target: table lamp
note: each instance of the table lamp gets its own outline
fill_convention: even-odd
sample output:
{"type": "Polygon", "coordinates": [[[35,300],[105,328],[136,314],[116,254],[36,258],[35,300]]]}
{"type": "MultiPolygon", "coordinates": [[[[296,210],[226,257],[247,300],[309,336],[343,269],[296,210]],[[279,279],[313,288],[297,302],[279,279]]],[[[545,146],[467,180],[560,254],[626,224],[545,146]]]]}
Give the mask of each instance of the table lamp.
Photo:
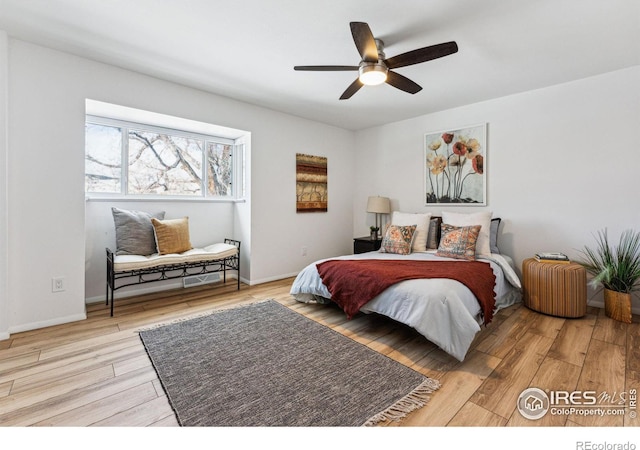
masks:
{"type": "Polygon", "coordinates": [[[376,232],[376,240],[378,237],[378,233],[382,222],[378,223],[380,214],[389,214],[391,211],[389,198],[385,197],[375,196],[369,196],[367,204],[367,212],[376,214],[376,227],[379,229],[376,232]]]}

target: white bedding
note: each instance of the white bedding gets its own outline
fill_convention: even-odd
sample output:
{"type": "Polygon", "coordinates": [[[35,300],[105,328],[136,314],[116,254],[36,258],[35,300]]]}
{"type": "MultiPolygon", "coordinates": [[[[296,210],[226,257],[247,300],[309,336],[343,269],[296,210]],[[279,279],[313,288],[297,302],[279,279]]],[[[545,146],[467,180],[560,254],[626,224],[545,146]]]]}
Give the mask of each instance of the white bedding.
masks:
{"type": "MultiPolygon", "coordinates": [[[[376,313],[384,315],[414,328],[432,342],[457,359],[462,361],[482,323],[481,308],[473,293],[462,283],[447,279],[419,279],[403,281],[391,286],[370,301],[359,310],[365,313],[376,313]]],[[[512,305],[521,300],[521,285],[510,258],[499,254],[493,254],[489,257],[481,257],[477,260],[488,262],[496,277],[496,311],[512,305]]],[[[290,293],[300,302],[315,302],[326,303],[330,301],[331,295],[319,276],[316,266],[320,261],[316,261],[303,269],[294,280],[290,293]]],[[[433,250],[405,255],[377,252],[371,252],[344,256],[328,259],[404,259],[461,261],[437,256],[433,250]]]]}

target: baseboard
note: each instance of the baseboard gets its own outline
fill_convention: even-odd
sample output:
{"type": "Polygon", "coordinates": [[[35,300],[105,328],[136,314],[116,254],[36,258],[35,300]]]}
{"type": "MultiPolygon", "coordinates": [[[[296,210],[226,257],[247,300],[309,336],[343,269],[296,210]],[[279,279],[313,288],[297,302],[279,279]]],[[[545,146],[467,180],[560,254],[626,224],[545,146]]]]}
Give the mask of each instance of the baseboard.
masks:
{"type": "Polygon", "coordinates": [[[265,278],[256,280],[252,280],[248,283],[246,283],[250,285],[254,285],[263,284],[269,282],[276,281],[288,278],[294,277],[298,275],[298,271],[294,273],[286,274],[270,277],[265,278]]]}
{"type": "MultiPolygon", "coordinates": [[[[159,292],[167,290],[183,288],[182,281],[173,283],[169,283],[158,286],[151,286],[143,287],[133,290],[129,290],[115,293],[114,295],[115,299],[120,299],[159,292]]],[[[297,276],[298,272],[286,274],[255,280],[249,280],[240,276],[241,282],[250,286],[257,285],[280,280],[297,276]]],[[[85,299],[85,304],[99,303],[103,303],[106,299],[102,296],[98,296],[94,297],[89,297],[85,299]]],[[[232,274],[227,274],[227,279],[237,279],[237,275],[234,273],[232,274]]]]}
{"type": "Polygon", "coordinates": [[[37,322],[34,322],[13,327],[10,327],[9,332],[10,334],[39,329],[57,325],[65,324],[73,322],[85,320],[87,318],[86,313],[82,313],[63,317],[55,318],[55,319],[37,322]]]}
{"type": "MultiPolygon", "coordinates": [[[[177,281],[151,286],[146,286],[135,289],[131,289],[114,293],[114,297],[116,300],[164,291],[175,289],[184,289],[181,279],[177,279],[177,281]]],[[[91,297],[85,298],[85,304],[103,303],[107,300],[102,296],[97,296],[95,297],[91,297]]],[[[227,280],[232,279],[237,280],[237,275],[228,273],[227,276],[227,280]]],[[[241,278],[241,282],[248,284],[242,277],[241,278]]],[[[222,283],[222,280],[215,283],[210,283],[213,285],[217,283],[222,283]]]]}

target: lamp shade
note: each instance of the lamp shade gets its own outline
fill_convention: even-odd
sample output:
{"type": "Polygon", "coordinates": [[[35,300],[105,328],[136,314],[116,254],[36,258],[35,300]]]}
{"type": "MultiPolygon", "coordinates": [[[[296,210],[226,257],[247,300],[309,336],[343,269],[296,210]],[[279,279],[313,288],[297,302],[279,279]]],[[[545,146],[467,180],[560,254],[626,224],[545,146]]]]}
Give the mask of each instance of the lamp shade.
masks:
{"type": "Polygon", "coordinates": [[[389,198],[385,197],[376,196],[372,196],[368,198],[367,207],[367,212],[376,213],[387,214],[391,212],[390,203],[389,198]]]}

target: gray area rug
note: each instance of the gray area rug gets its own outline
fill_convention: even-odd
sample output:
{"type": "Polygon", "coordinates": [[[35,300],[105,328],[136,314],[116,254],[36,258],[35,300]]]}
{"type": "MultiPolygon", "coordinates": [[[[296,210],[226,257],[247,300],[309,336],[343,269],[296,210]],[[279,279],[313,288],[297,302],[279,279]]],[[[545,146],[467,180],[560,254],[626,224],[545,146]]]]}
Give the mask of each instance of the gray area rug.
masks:
{"type": "Polygon", "coordinates": [[[351,426],[374,425],[384,421],[401,419],[409,412],[425,405],[431,393],[439,387],[439,383],[274,301],[269,300],[141,331],[140,336],[181,426],[351,426]]]}

